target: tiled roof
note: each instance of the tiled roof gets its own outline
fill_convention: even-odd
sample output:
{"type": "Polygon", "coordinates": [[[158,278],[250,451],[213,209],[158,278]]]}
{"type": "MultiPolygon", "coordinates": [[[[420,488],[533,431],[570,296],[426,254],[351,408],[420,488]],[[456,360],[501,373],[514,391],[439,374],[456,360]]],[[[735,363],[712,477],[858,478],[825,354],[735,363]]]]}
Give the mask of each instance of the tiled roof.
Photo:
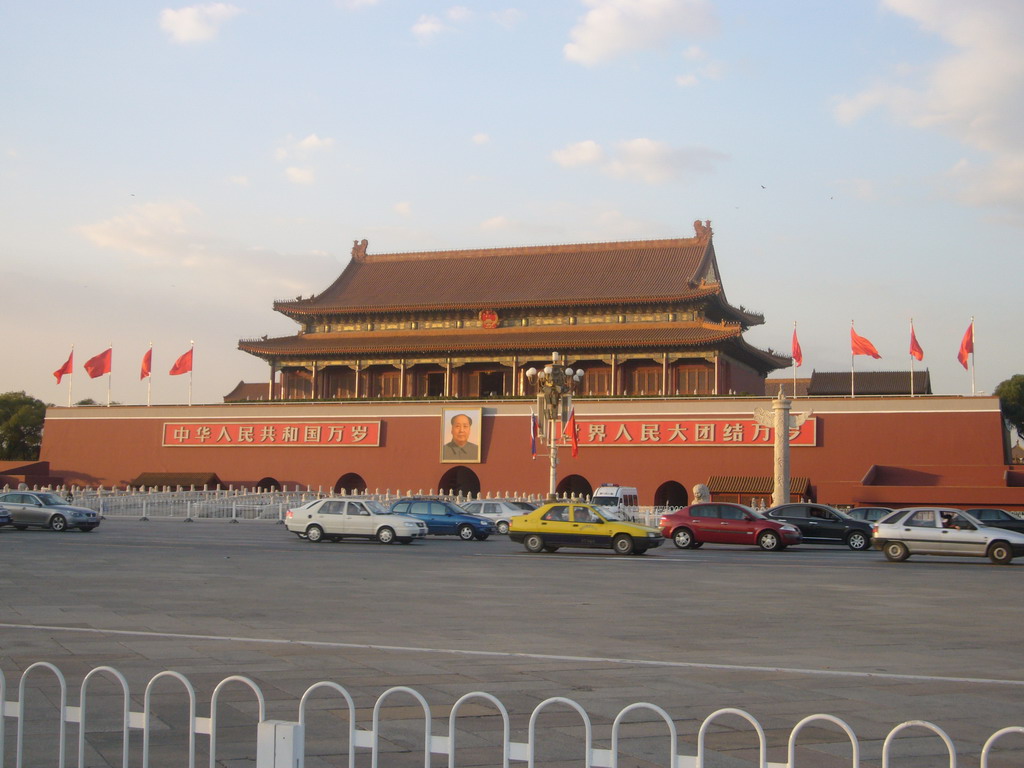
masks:
{"type": "MultiPolygon", "coordinates": [[[[233,390],[224,396],[224,402],[228,403],[235,402],[241,402],[264,401],[269,400],[269,387],[268,383],[255,383],[240,381],[233,390]]],[[[277,385],[274,386],[276,396],[278,389],[277,385]]]]}
{"type": "MultiPolygon", "coordinates": [[[[911,395],[911,373],[908,369],[899,371],[867,371],[854,373],[853,384],[854,393],[858,395],[911,395]]],[[[811,396],[842,396],[851,394],[851,374],[847,372],[823,372],[813,371],[807,393],[811,396]]],[[[913,394],[932,394],[929,370],[914,371],[913,394]]]]}
{"type": "MultiPolygon", "coordinates": [[[[710,493],[768,494],[774,493],[774,478],[769,476],[711,476],[707,484],[710,493]]],[[[790,495],[806,496],[810,485],[809,478],[803,477],[790,477],[790,495]]]]}
{"type": "Polygon", "coordinates": [[[537,351],[550,354],[551,350],[561,349],[576,356],[583,351],[617,348],[689,348],[710,345],[730,339],[741,339],[742,327],[734,324],[681,325],[677,323],[632,323],[628,324],[584,326],[576,325],[514,327],[490,329],[450,329],[325,333],[240,341],[239,349],[259,356],[309,356],[313,355],[356,356],[374,355],[389,356],[410,354],[537,351]]]}
{"type": "Polygon", "coordinates": [[[722,291],[709,227],[697,223],[698,236],[691,238],[449,251],[378,254],[366,254],[366,240],[353,249],[353,258],[336,281],[318,296],[275,302],[275,309],[289,316],[429,310],[496,309],[520,307],[573,306],[689,300],[715,295],[726,314],[747,325],[763,323],[763,317],[728,305],[722,291]]]}
{"type": "Polygon", "coordinates": [[[780,388],[785,396],[791,398],[795,396],[802,397],[807,395],[811,379],[809,378],[797,378],[795,381],[796,389],[794,394],[794,379],[791,377],[776,376],[778,377],[766,378],[764,384],[764,395],[774,398],[778,395],[780,388]]]}

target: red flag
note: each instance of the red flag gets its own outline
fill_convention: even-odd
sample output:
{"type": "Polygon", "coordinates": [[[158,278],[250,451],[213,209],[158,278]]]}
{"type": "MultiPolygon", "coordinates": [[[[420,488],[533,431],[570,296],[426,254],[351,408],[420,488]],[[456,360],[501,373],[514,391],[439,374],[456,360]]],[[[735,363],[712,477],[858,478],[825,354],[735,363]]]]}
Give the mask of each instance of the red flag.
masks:
{"type": "Polygon", "coordinates": [[[911,333],[909,354],[919,361],[923,360],[924,353],[922,348],[918,342],[913,325],[911,322],[911,333]]]}
{"type": "Polygon", "coordinates": [[[84,367],[90,378],[96,378],[100,376],[111,372],[112,352],[112,347],[84,362],[84,367]]]}
{"type": "Polygon", "coordinates": [[[63,376],[72,374],[73,366],[73,349],[67,360],[60,368],[53,372],[54,375],[58,384],[60,384],[63,376]]]}
{"type": "Polygon", "coordinates": [[[193,358],[193,349],[191,349],[178,358],[170,370],[170,375],[179,375],[191,372],[192,370],[193,358]]]}
{"type": "Polygon", "coordinates": [[[574,408],[572,408],[564,429],[563,435],[568,437],[571,445],[571,451],[573,458],[578,457],[579,450],[577,428],[575,417],[575,413],[574,408]]]}
{"type": "Polygon", "coordinates": [[[791,357],[796,367],[800,367],[803,361],[802,350],[798,340],[796,328],[794,328],[792,339],[792,352],[791,357]]]}
{"type": "Polygon", "coordinates": [[[962,340],[957,357],[962,366],[966,369],[968,368],[968,361],[969,355],[974,353],[974,328],[972,320],[962,340]]]}
{"type": "Polygon", "coordinates": [[[851,325],[851,347],[853,355],[865,355],[870,356],[876,359],[880,359],[881,357],[874,345],[867,339],[858,335],[851,325]]]}
{"type": "Polygon", "coordinates": [[[140,376],[140,381],[151,376],[152,352],[152,347],[144,355],[141,365],[140,376]]]}

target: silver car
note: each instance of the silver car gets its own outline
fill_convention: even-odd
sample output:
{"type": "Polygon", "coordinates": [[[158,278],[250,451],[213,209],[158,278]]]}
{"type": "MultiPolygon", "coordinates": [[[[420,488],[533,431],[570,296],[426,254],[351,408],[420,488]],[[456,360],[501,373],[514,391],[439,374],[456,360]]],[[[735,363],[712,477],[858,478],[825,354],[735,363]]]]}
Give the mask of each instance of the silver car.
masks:
{"type": "Polygon", "coordinates": [[[0,494],[0,507],[6,508],[11,514],[13,527],[21,531],[31,526],[46,528],[56,531],[63,531],[69,528],[76,528],[84,532],[94,530],[100,523],[99,515],[95,511],[85,508],[74,506],[57,494],[46,492],[14,491],[0,494]]]}
{"type": "Polygon", "coordinates": [[[495,499],[462,502],[459,506],[467,512],[488,518],[493,521],[499,534],[507,534],[510,526],[510,520],[514,517],[526,514],[537,508],[534,504],[529,502],[495,499]]]}
{"type": "Polygon", "coordinates": [[[915,507],[898,511],[873,526],[873,546],[883,551],[888,560],[899,563],[914,554],[987,557],[995,564],[1009,564],[1015,556],[1024,555],[1024,534],[1012,531],[984,526],[979,520],[962,510],[936,507],[915,507]]]}
{"type": "Polygon", "coordinates": [[[319,542],[323,540],[339,541],[345,538],[375,539],[381,543],[389,544],[395,541],[405,544],[427,537],[427,527],[424,522],[413,517],[390,513],[386,507],[372,499],[350,499],[327,498],[313,501],[286,511],[285,523],[288,530],[312,542],[319,542]]]}

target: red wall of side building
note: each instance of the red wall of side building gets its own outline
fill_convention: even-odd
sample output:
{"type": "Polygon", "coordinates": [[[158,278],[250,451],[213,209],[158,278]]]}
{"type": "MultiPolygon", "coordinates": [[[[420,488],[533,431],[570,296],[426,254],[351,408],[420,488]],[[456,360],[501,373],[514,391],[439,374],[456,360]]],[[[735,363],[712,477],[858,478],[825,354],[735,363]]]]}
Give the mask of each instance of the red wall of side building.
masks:
{"type": "MultiPolygon", "coordinates": [[[[347,472],[360,475],[370,490],[415,491],[439,489],[443,475],[455,465],[440,463],[440,445],[449,438],[441,418],[441,408],[483,408],[480,464],[465,465],[478,476],[482,493],[546,493],[550,463],[545,455],[530,459],[530,404],[520,401],[458,403],[272,403],[188,406],[144,406],[49,408],[45,425],[41,459],[50,462],[50,472],[70,484],[123,485],[143,472],[215,472],[225,484],[250,485],[269,477],[282,484],[331,489],[347,472]],[[252,423],[327,421],[334,419],[380,421],[380,447],[218,446],[163,446],[165,422],[252,423]]],[[[1024,482],[1006,462],[1004,429],[997,398],[914,397],[910,398],[811,398],[794,401],[793,412],[812,411],[816,432],[815,445],[791,448],[791,476],[809,478],[813,496],[822,503],[903,506],[911,504],[989,505],[1024,510],[1024,482]]],[[[578,459],[562,448],[558,476],[581,475],[595,488],[605,481],[638,487],[642,504],[652,504],[659,485],[673,480],[689,490],[713,476],[771,476],[774,467],[771,443],[756,446],[635,443],[625,446],[593,446],[582,443],[578,459]]],[[[618,419],[633,423],[678,419],[750,419],[756,409],[772,410],[771,399],[711,398],[707,399],[576,400],[576,412],[583,437],[591,419],[618,419]]]]}

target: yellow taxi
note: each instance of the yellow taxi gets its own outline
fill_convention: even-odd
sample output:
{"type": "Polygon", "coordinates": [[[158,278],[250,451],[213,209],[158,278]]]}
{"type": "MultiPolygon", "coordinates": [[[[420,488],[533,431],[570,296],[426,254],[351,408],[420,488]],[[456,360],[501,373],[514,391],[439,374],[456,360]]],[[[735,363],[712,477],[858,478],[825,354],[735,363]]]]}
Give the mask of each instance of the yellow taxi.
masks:
{"type": "Polygon", "coordinates": [[[512,541],[523,543],[529,552],[554,552],[563,547],[586,548],[608,548],[621,555],[641,554],[662,544],[664,538],[657,529],[622,520],[611,510],[601,510],[590,504],[570,502],[553,502],[544,505],[532,512],[511,518],[508,535],[512,541]]]}

